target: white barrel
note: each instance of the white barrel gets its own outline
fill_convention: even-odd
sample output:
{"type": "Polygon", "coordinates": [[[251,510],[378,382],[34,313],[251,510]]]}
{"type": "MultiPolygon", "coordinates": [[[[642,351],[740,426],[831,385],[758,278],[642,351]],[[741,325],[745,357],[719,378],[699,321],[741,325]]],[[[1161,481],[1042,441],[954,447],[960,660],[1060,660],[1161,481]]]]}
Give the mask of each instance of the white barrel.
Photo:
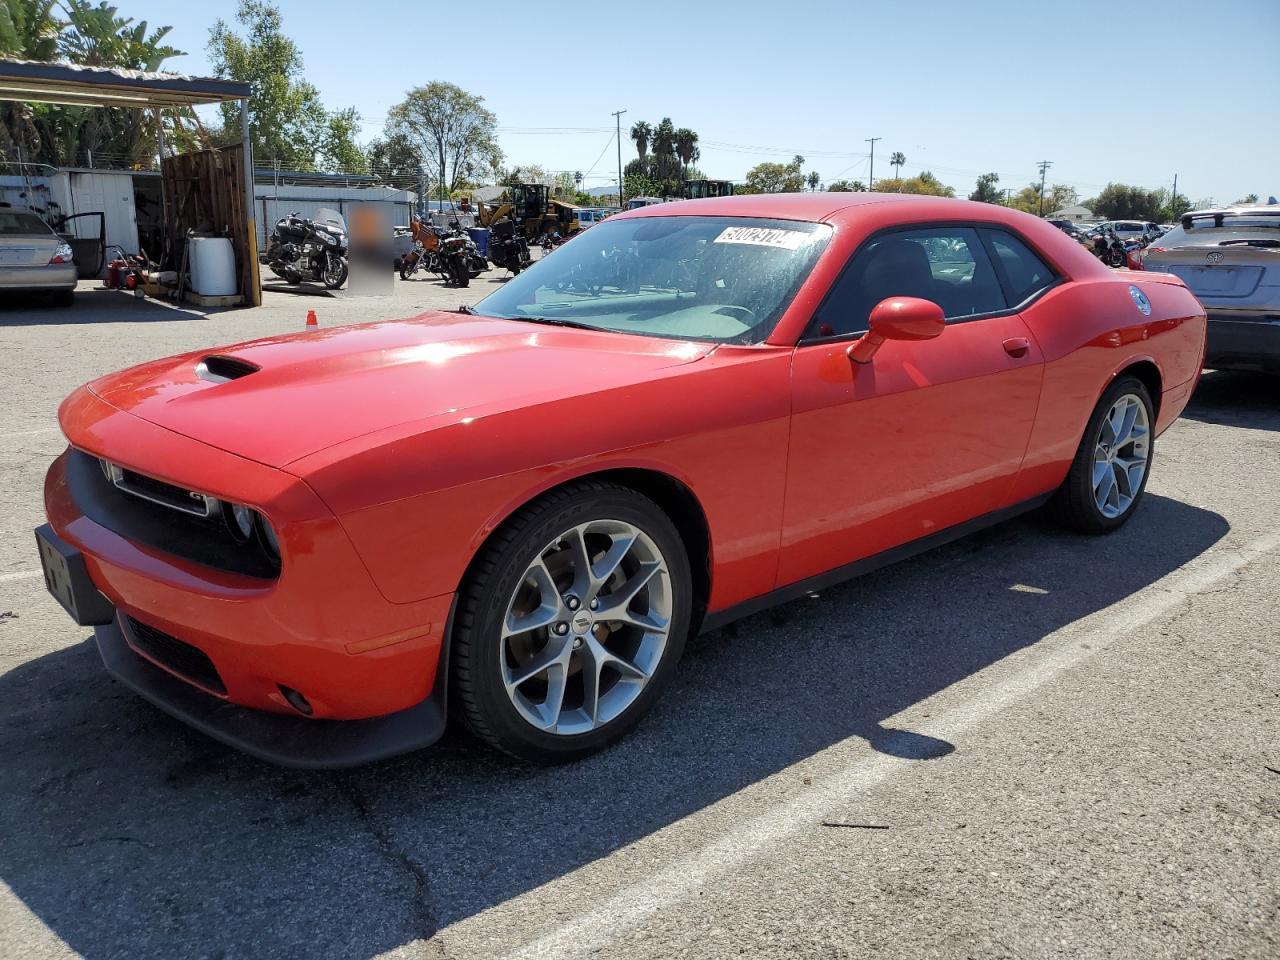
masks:
{"type": "Polygon", "coordinates": [[[224,296],[237,294],[237,283],[235,259],[231,240],[226,238],[204,238],[196,237],[188,239],[191,287],[195,293],[206,296],[224,296]]]}

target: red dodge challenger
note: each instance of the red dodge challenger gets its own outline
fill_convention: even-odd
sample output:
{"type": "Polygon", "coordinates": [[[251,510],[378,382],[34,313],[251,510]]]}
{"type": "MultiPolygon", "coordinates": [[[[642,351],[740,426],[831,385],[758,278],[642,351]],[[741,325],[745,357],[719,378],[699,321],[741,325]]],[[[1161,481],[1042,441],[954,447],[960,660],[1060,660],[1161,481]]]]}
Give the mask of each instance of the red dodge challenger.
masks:
{"type": "Polygon", "coordinates": [[[1127,522],[1141,500],[1157,436],[1180,415],[1199,377],[1206,333],[1204,309],[1175,276],[1111,271],[1051,224],[997,206],[939,198],[847,193],[748,196],[664,204],[614,217],[579,236],[469,309],[281,337],[156,361],[96,380],[68,397],[58,415],[70,445],[47,472],[47,523],[36,531],[48,587],[80,624],[93,625],[106,670],[146,699],[218,739],[273,762],[310,767],[351,765],[429,745],[442,734],[449,702],[481,740],[526,760],[561,761],[596,751],[636,725],[670,683],[688,636],[1045,504],[1073,529],[1102,534],[1127,522]]]}

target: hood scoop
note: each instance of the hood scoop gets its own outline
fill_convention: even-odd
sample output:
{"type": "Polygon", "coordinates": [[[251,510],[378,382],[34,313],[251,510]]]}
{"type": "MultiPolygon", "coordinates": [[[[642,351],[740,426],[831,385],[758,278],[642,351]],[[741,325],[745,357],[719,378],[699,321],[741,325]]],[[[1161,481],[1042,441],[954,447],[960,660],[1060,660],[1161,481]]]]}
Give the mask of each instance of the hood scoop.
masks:
{"type": "Polygon", "coordinates": [[[201,359],[196,366],[196,374],[202,379],[215,383],[223,383],[242,378],[256,372],[261,369],[258,365],[243,359],[224,355],[210,355],[201,359]]]}

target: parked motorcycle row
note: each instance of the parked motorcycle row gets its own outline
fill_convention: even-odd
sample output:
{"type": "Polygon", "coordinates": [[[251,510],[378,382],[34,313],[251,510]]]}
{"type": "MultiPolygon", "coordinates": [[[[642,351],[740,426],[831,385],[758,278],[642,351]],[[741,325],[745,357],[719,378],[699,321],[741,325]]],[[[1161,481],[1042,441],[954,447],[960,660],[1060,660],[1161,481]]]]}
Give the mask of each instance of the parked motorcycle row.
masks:
{"type": "Polygon", "coordinates": [[[1068,223],[1064,221],[1050,221],[1057,227],[1067,233],[1079,242],[1103,263],[1114,268],[1124,267],[1134,270],[1143,270],[1144,250],[1160,235],[1158,230],[1131,237],[1121,237],[1110,223],[1087,226],[1068,223]]]}
{"type": "Polygon", "coordinates": [[[450,221],[447,227],[439,228],[415,218],[411,222],[409,233],[413,242],[412,248],[398,259],[398,270],[401,280],[409,280],[420,271],[432,274],[455,286],[465,287],[491,264],[517,274],[531,263],[528,244],[521,230],[511,220],[502,220],[492,225],[487,232],[487,250],[481,252],[475,240],[456,220],[450,221]]]}

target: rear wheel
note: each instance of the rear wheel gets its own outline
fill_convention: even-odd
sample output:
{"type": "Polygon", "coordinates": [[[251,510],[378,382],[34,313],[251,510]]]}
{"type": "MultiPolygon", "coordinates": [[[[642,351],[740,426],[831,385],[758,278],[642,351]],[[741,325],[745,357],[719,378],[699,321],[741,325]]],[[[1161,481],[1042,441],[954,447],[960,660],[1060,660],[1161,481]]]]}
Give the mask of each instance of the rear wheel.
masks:
{"type": "Polygon", "coordinates": [[[626,733],[646,714],[670,680],[683,649],[690,621],[692,577],[683,544],[670,519],[650,500],[628,488],[586,480],[554,492],[523,509],[483,552],[461,593],[451,659],[452,687],[467,724],[480,739],[517,757],[538,762],[560,762],[591,754],[626,733]]]}
{"type": "Polygon", "coordinates": [[[1067,476],[1054,497],[1051,508],[1063,525],[1082,532],[1097,534],[1109,532],[1124,524],[1135,510],[1145,490],[1153,451],[1154,406],[1146,386],[1134,376],[1122,376],[1112,383],[1095,408],[1067,476]]]}

